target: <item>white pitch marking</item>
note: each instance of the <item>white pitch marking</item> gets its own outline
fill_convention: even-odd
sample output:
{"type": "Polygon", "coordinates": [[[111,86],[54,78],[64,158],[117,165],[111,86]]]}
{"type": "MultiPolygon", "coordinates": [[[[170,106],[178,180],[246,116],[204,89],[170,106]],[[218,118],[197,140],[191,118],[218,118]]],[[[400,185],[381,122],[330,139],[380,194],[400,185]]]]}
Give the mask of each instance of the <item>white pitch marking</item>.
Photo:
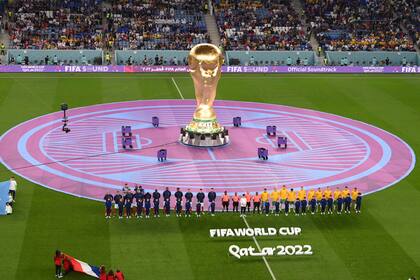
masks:
{"type": "Polygon", "coordinates": [[[210,156],[212,160],[216,160],[216,157],[212,149],[213,148],[209,148],[207,149],[210,156]]]}
{"type": "Polygon", "coordinates": [[[262,136],[267,140],[268,144],[269,144],[274,148],[276,148],[276,146],[270,138],[265,134],[262,136]]]}
{"type": "Polygon", "coordinates": [[[102,150],[105,154],[107,152],[106,147],[106,134],[104,133],[102,133],[102,150]]]}
{"type": "Polygon", "coordinates": [[[118,142],[116,133],[114,130],[113,134],[114,148],[114,152],[118,152],[118,142]]]}
{"type": "Polygon", "coordinates": [[[296,148],[300,151],[303,151],[303,149],[298,145],[297,144],[293,139],[294,138],[292,138],[284,131],[281,132],[281,133],[286,136],[288,141],[291,141],[296,148]]]}
{"type": "Polygon", "coordinates": [[[138,148],[138,149],[142,149],[142,147],[140,137],[137,133],[136,135],[136,140],[138,148]]]}
{"type": "Polygon", "coordinates": [[[184,97],[181,92],[174,78],[172,76],[171,79],[179,94],[182,100],[183,99],[184,101],[184,97]]]}
{"type": "Polygon", "coordinates": [[[312,147],[301,137],[303,136],[301,136],[296,132],[294,132],[294,133],[299,140],[300,138],[300,140],[303,144],[307,146],[307,148],[311,149],[312,151],[312,147]]]}
{"type": "MultiPolygon", "coordinates": [[[[266,259],[265,256],[262,256],[262,258],[271,276],[273,280],[277,280],[266,259]]],[[[253,237],[254,243],[255,243],[259,252],[261,252],[261,248],[254,235],[253,237]]],[[[250,227],[245,217],[243,215],[242,218],[244,221],[247,227],[247,228],[251,228],[250,227]]]]}

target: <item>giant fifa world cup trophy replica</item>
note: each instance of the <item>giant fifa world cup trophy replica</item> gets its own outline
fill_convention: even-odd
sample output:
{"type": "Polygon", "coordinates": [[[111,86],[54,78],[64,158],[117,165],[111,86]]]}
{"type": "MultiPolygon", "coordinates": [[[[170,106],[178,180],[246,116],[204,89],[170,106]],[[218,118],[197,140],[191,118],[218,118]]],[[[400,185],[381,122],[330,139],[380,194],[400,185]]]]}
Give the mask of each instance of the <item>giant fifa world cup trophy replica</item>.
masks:
{"type": "Polygon", "coordinates": [[[208,147],[221,146],[227,144],[229,141],[228,131],[218,123],[213,105],[215,99],[218,82],[221,76],[221,68],[224,61],[223,55],[217,46],[210,44],[198,44],[191,49],[188,58],[188,62],[192,79],[194,84],[197,106],[193,116],[193,119],[185,128],[181,129],[180,141],[186,145],[208,147]]]}

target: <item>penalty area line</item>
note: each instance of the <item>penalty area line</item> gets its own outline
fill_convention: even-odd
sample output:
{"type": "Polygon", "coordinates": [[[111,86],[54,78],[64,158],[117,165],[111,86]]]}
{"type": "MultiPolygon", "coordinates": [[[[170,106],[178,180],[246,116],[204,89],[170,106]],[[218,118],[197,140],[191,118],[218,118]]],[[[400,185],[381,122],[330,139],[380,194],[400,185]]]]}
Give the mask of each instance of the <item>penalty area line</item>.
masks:
{"type": "Polygon", "coordinates": [[[183,100],[185,99],[180,90],[174,78],[172,76],[171,79],[179,94],[182,100],[183,100]]]}
{"type": "MultiPolygon", "coordinates": [[[[273,280],[277,280],[272,270],[265,257],[266,256],[262,256],[262,258],[271,276],[273,280]]],[[[254,235],[253,237],[254,242],[256,245],[258,250],[261,252],[261,248],[254,235]]],[[[245,217],[243,215],[242,218],[245,223],[247,227],[247,228],[251,228],[250,227],[245,217]]]]}

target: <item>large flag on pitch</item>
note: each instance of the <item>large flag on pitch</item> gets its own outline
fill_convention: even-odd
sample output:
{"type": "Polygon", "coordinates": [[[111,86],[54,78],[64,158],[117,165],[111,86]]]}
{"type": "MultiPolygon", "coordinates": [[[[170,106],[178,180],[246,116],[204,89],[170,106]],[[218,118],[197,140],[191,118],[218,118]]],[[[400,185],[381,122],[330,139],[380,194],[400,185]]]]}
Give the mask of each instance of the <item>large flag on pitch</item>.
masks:
{"type": "Polygon", "coordinates": [[[68,255],[64,255],[70,260],[72,267],[73,271],[78,272],[80,272],[96,278],[99,278],[100,274],[100,270],[99,267],[95,266],[92,266],[86,263],[76,259],[68,255]]]}

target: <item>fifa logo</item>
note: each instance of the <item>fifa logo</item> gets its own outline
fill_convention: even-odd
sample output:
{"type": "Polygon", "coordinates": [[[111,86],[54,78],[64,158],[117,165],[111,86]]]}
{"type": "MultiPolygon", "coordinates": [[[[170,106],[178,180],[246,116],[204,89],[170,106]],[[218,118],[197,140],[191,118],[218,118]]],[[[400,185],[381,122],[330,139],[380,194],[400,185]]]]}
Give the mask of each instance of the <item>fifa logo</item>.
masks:
{"type": "Polygon", "coordinates": [[[401,72],[406,73],[415,73],[420,72],[420,67],[402,67],[401,72]]]}

